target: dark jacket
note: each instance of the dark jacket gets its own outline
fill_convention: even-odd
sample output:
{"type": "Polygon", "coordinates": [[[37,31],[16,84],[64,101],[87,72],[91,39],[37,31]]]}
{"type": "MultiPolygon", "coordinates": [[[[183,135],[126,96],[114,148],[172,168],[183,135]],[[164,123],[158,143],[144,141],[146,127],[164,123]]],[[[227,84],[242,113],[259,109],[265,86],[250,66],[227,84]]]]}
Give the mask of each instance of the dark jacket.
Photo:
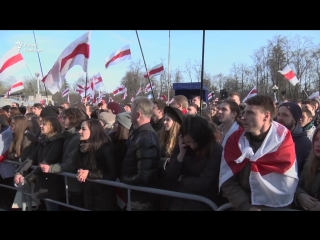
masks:
{"type": "MultiPolygon", "coordinates": [[[[52,136],[41,139],[34,151],[16,171],[17,172],[23,175],[28,170],[31,165],[39,165],[40,163],[44,163],[50,165],[57,163],[61,163],[63,150],[64,137],[62,133],[58,133],[52,136]]],[[[35,187],[34,192],[39,193],[38,198],[49,198],[55,200],[64,200],[65,194],[65,188],[63,176],[58,175],[50,173],[44,173],[40,170],[37,174],[39,175],[35,182],[35,187]]]]}
{"type": "MultiPolygon", "coordinates": [[[[112,153],[112,143],[104,143],[92,156],[93,152],[79,152],[78,169],[89,170],[88,179],[98,180],[101,179],[113,181],[117,180],[116,179],[116,164],[115,159],[112,153]]],[[[114,187],[93,182],[85,181],[83,186],[84,196],[84,202],[85,208],[94,211],[112,211],[116,210],[116,192],[114,187]]]]}
{"type": "Polygon", "coordinates": [[[306,178],[309,173],[309,169],[311,162],[309,159],[305,164],[299,180],[298,186],[297,186],[294,198],[294,208],[301,210],[303,210],[299,203],[298,199],[298,195],[302,193],[304,193],[319,200],[320,198],[320,182],[319,180],[320,168],[316,169],[314,177],[312,181],[308,186],[306,183],[306,178]]]}
{"type": "Polygon", "coordinates": [[[300,125],[296,125],[296,126],[291,132],[293,140],[295,144],[296,155],[297,159],[298,167],[298,176],[300,177],[304,165],[310,153],[312,147],[312,143],[311,141],[308,137],[306,132],[300,125]]]}
{"type": "MultiPolygon", "coordinates": [[[[166,174],[167,180],[175,182],[175,191],[203,196],[211,200],[219,206],[226,202],[222,202],[223,198],[219,193],[219,178],[221,158],[223,149],[220,143],[216,143],[213,147],[212,158],[206,157],[197,160],[194,152],[189,147],[181,163],[177,159],[179,151],[174,155],[171,156],[170,163],[167,167],[166,174]],[[180,181],[179,181],[181,174],[184,178],[180,181]]],[[[198,201],[196,201],[178,198],[174,198],[172,201],[170,211],[205,211],[212,210],[212,208],[206,204],[198,201]]]]}
{"type": "MultiPolygon", "coordinates": [[[[49,172],[53,173],[66,172],[77,174],[77,164],[79,149],[79,135],[75,128],[71,128],[71,129],[63,131],[63,133],[65,140],[63,146],[63,150],[62,161],[61,163],[57,163],[50,166],[49,172]]],[[[66,184],[68,185],[68,190],[71,192],[78,192],[82,191],[83,185],[75,178],[69,178],[68,176],[66,184]]]]}
{"type": "Polygon", "coordinates": [[[161,118],[155,123],[151,117],[150,123],[153,129],[154,129],[158,136],[159,136],[161,130],[163,125],[164,119],[164,117],[161,118]]]}
{"type": "MultiPolygon", "coordinates": [[[[121,182],[132,185],[142,186],[149,187],[156,187],[157,181],[157,174],[158,170],[157,166],[160,155],[160,150],[158,139],[156,133],[152,127],[150,123],[146,123],[133,131],[133,132],[127,143],[128,150],[122,164],[120,178],[121,182]]],[[[137,191],[131,191],[131,200],[141,202],[148,202],[153,201],[153,194],[146,193],[137,191]]]]}
{"type": "Polygon", "coordinates": [[[115,135],[116,133],[117,132],[113,131],[108,134],[113,144],[113,154],[115,158],[116,163],[117,177],[118,178],[120,178],[121,167],[123,162],[124,157],[125,158],[127,151],[127,146],[126,144],[127,140],[125,139],[115,139],[115,135]]]}

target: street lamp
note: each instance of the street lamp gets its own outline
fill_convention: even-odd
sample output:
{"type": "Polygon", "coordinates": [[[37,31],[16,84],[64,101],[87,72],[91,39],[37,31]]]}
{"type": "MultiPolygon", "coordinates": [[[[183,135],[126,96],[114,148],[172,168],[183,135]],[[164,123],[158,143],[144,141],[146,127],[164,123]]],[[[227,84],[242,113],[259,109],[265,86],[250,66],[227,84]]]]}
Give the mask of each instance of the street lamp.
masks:
{"type": "Polygon", "coordinates": [[[272,89],[274,94],[274,98],[276,101],[277,97],[277,96],[276,96],[278,92],[278,98],[279,98],[278,88],[276,84],[272,87],[272,89]]]}

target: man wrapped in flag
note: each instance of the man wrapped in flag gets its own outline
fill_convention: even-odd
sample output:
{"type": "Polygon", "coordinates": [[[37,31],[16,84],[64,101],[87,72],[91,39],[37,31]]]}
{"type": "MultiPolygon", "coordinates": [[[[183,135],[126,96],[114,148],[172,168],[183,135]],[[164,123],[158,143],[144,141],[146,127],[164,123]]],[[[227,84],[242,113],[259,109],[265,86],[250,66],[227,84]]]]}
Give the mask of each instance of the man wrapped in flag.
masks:
{"type": "Polygon", "coordinates": [[[242,120],[245,128],[241,128],[230,135],[226,143],[222,156],[220,171],[219,187],[236,210],[247,211],[261,211],[262,207],[278,208],[287,207],[292,203],[298,180],[295,146],[290,131],[284,126],[272,120],[276,112],[272,98],[268,96],[258,95],[246,100],[246,106],[243,112],[242,120]]]}

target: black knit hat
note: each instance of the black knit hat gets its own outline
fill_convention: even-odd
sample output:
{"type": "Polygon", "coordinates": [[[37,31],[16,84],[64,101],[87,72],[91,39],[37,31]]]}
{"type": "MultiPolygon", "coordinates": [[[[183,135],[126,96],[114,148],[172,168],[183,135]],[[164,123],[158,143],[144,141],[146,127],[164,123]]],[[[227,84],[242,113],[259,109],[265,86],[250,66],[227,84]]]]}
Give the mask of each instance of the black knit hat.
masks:
{"type": "Polygon", "coordinates": [[[52,116],[57,117],[59,113],[59,112],[58,108],[57,108],[53,106],[45,106],[47,107],[43,108],[40,114],[40,118],[41,116],[42,118],[52,116]]]}
{"type": "Polygon", "coordinates": [[[300,106],[295,103],[291,102],[284,102],[286,103],[282,103],[279,107],[279,108],[283,106],[287,107],[293,116],[293,117],[297,124],[299,122],[302,116],[302,111],[300,107],[300,106]]]}

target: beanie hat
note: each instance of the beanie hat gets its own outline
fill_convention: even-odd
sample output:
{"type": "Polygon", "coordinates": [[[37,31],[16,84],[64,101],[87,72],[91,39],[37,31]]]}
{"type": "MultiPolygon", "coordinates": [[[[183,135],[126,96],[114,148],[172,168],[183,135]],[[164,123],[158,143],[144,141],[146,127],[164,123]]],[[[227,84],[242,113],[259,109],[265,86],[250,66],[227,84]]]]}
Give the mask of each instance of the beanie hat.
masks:
{"type": "Polygon", "coordinates": [[[291,113],[293,117],[297,124],[299,122],[302,116],[302,111],[300,107],[300,106],[295,103],[291,102],[284,102],[286,103],[282,103],[279,107],[279,108],[283,106],[287,107],[291,113]]]}
{"type": "Polygon", "coordinates": [[[120,113],[121,112],[121,108],[119,104],[114,102],[110,102],[107,104],[107,108],[111,110],[112,113],[116,115],[120,113]]]}
{"type": "Polygon", "coordinates": [[[58,108],[57,108],[53,106],[45,106],[47,107],[43,108],[40,114],[40,117],[44,118],[45,117],[49,117],[51,116],[56,117],[58,116],[59,112],[58,108]]]}
{"type": "Polygon", "coordinates": [[[116,121],[120,124],[127,129],[130,129],[132,124],[131,121],[131,116],[129,112],[122,112],[124,113],[119,113],[116,117],[116,121]]]}
{"type": "Polygon", "coordinates": [[[111,113],[107,112],[101,112],[99,115],[99,120],[101,120],[105,125],[107,124],[112,125],[115,121],[115,115],[111,113]]]}

